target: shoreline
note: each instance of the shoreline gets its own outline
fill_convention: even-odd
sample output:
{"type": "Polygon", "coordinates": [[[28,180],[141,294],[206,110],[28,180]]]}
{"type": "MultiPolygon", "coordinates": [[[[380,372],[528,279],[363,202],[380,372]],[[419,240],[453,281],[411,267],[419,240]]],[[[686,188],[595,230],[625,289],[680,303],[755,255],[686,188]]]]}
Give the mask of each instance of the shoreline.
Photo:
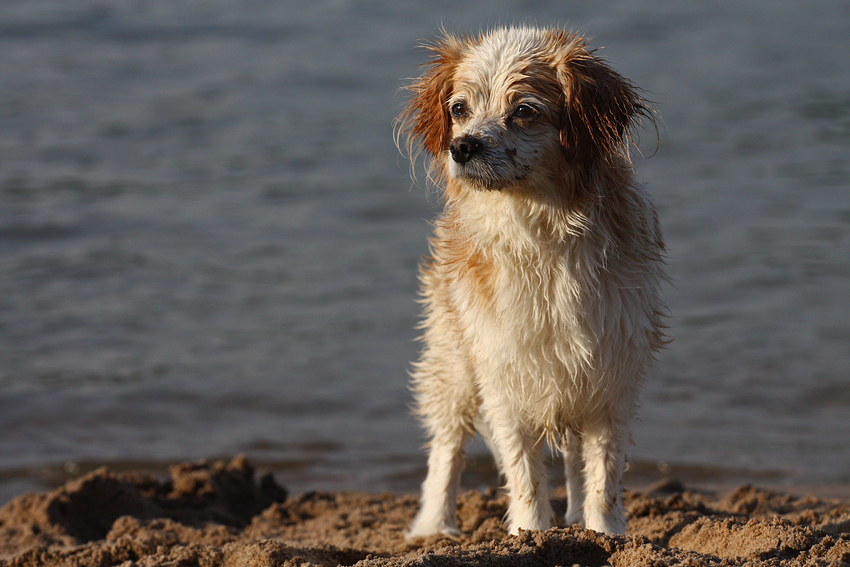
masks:
{"type": "MultiPolygon", "coordinates": [[[[574,526],[508,536],[501,525],[508,499],[498,489],[468,490],[459,497],[460,538],[429,538],[408,543],[402,536],[418,506],[416,493],[323,492],[289,493],[268,473],[259,476],[244,456],[230,460],[172,464],[165,479],[140,471],[111,472],[101,467],[50,491],[24,494],[0,507],[0,565],[22,567],[180,564],[212,566],[340,565],[381,566],[420,565],[604,565],[747,564],[796,565],[850,562],[850,504],[847,499],[827,499],[746,485],[723,491],[698,490],[670,478],[638,490],[627,490],[624,499],[630,517],[627,536],[606,536],[574,526]]],[[[562,490],[552,498],[557,512],[565,507],[562,490]]]]}
{"type": "MultiPolygon", "coordinates": [[[[632,461],[624,477],[624,488],[631,491],[643,491],[669,479],[675,479],[691,490],[720,493],[730,491],[743,484],[752,484],[768,490],[778,491],[797,496],[812,495],[820,498],[850,500],[850,482],[821,482],[795,479],[783,471],[739,469],[702,465],[648,461],[632,461]]],[[[0,470],[0,507],[26,492],[48,492],[104,467],[114,473],[147,473],[161,479],[168,478],[170,469],[176,461],[122,460],[88,460],[77,462],[60,463],[0,470]]],[[[338,478],[314,473],[309,467],[305,470],[303,461],[291,462],[248,458],[254,469],[272,474],[278,479],[285,479],[286,486],[294,493],[318,490],[328,491],[389,492],[397,494],[417,493],[426,473],[424,454],[409,471],[393,475],[390,480],[348,486],[338,478]]],[[[502,485],[491,455],[469,455],[461,484],[462,490],[484,490],[502,485]]],[[[563,485],[563,470],[554,461],[549,468],[551,474],[550,483],[553,490],[563,485]]],[[[210,462],[229,460],[229,456],[202,460],[210,462]]]]}

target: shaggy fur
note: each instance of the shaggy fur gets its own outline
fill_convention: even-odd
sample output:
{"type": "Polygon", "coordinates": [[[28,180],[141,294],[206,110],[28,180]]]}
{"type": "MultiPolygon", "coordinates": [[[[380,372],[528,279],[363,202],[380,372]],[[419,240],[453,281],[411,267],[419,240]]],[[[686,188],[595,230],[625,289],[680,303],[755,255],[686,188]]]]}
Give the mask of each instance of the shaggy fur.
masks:
{"type": "Polygon", "coordinates": [[[563,452],[567,476],[568,508],[565,521],[606,533],[623,533],[626,525],[621,498],[621,480],[639,389],[654,351],[662,346],[662,303],[659,298],[664,246],[655,209],[643,189],[635,183],[628,151],[630,130],[636,118],[652,116],[636,88],[593,54],[583,39],[565,31],[512,26],[470,39],[444,35],[432,48],[435,55],[424,75],[409,86],[414,95],[399,119],[399,130],[411,150],[419,144],[433,157],[431,175],[444,190],[445,210],[435,224],[430,256],[420,270],[424,311],[424,348],[412,374],[417,410],[429,434],[428,474],[423,486],[421,507],[407,537],[457,533],[456,498],[466,443],[476,431],[485,437],[505,478],[510,496],[509,529],[547,529],[553,524],[544,459],[547,439],[563,452]]]}

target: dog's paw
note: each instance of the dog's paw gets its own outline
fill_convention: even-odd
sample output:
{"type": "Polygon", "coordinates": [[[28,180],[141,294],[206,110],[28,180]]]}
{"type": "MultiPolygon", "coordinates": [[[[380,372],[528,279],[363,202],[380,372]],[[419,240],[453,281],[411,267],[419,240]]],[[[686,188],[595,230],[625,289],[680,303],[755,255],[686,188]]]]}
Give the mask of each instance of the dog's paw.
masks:
{"type": "Polygon", "coordinates": [[[405,540],[410,541],[423,538],[439,536],[457,539],[461,534],[460,530],[455,526],[451,526],[443,522],[425,522],[415,521],[408,531],[405,532],[405,540]]]}
{"type": "Polygon", "coordinates": [[[583,509],[579,507],[580,508],[574,509],[569,509],[565,515],[565,523],[567,526],[578,525],[583,527],[584,525],[583,509]]]}

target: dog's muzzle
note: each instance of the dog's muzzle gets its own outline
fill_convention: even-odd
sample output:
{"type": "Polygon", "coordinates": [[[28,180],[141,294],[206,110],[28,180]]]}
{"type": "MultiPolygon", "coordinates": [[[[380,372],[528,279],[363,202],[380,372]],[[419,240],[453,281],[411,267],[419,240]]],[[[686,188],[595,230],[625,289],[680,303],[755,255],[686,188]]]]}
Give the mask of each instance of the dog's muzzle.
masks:
{"type": "Polygon", "coordinates": [[[468,135],[462,135],[450,144],[449,149],[453,160],[462,165],[466,163],[474,157],[482,148],[482,143],[478,138],[468,135]]]}

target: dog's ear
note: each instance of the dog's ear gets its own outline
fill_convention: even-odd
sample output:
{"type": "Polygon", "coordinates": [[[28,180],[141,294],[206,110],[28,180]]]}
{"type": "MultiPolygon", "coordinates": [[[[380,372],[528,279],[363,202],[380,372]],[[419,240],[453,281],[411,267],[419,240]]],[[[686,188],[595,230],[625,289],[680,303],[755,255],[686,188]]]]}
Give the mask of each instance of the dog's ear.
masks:
{"type": "Polygon", "coordinates": [[[590,163],[600,158],[605,159],[615,154],[626,155],[633,121],[636,117],[645,117],[652,121],[651,111],[635,86],[586,49],[582,43],[574,46],[557,66],[558,79],[564,94],[560,134],[561,142],[570,160],[575,162],[590,163]]]}
{"type": "Polygon", "coordinates": [[[415,80],[406,89],[415,93],[399,117],[400,133],[406,135],[409,150],[418,139],[428,151],[435,157],[448,148],[448,139],[450,127],[450,117],[448,107],[448,101],[452,94],[452,77],[463,48],[462,41],[447,34],[437,43],[429,48],[436,54],[429,63],[430,67],[423,76],[415,80]]]}

